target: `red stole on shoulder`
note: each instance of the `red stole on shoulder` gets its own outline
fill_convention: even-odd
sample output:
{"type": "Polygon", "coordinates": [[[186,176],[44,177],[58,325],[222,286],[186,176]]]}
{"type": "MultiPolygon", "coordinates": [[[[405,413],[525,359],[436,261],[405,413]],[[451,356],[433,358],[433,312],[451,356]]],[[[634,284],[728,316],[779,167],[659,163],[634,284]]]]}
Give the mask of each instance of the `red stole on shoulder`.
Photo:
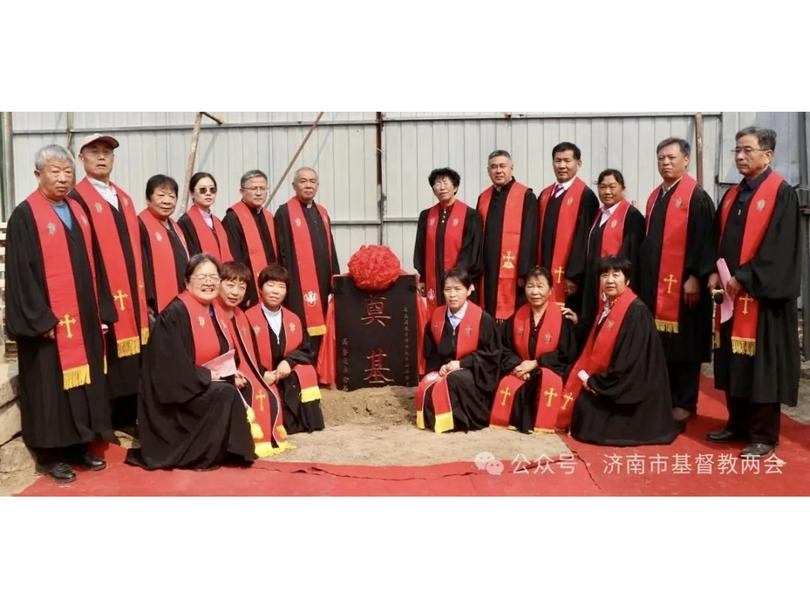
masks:
{"type": "MultiPolygon", "coordinates": [[[[774,171],[761,183],[751,198],[746,219],[740,255],[739,266],[746,264],[756,255],[767,230],[774,212],[778,190],[784,179],[774,171]]],[[[750,356],[756,355],[756,340],[758,321],[759,302],[742,287],[735,298],[732,322],[732,353],[750,356]]],[[[722,241],[728,217],[739,192],[739,185],[735,185],[727,191],[721,203],[720,230],[720,243],[722,241]]],[[[715,309],[715,348],[719,347],[720,307],[715,309]]]]}
{"type": "MultiPolygon", "coordinates": [[[[318,336],[326,333],[326,326],[322,304],[323,294],[320,293],[311,236],[301,203],[297,197],[293,197],[287,202],[291,232],[299,278],[299,285],[301,293],[308,334],[312,336],[318,336]]],[[[321,205],[314,203],[320,215],[326,234],[329,260],[320,262],[329,264],[331,277],[332,273],[331,263],[332,239],[329,218],[325,208],[321,205]]]]}
{"type": "MultiPolygon", "coordinates": [[[[685,276],[684,268],[687,239],[687,232],[691,198],[697,183],[690,175],[684,173],[670,198],[666,213],[658,274],[658,282],[656,299],[655,320],[657,331],[675,333],[679,332],[678,324],[681,304],[681,283],[685,276]]],[[[646,232],[649,231],[650,219],[662,186],[658,186],[649,196],[646,208],[646,232]]]]}
{"type": "MultiPolygon", "coordinates": [[[[516,301],[518,256],[520,248],[524,196],[529,188],[515,180],[510,187],[505,203],[501,241],[501,249],[499,253],[499,272],[496,286],[497,292],[495,318],[499,320],[504,320],[513,315],[516,301]]],[[[482,226],[485,233],[489,207],[494,191],[494,187],[490,185],[481,195],[478,202],[478,212],[482,220],[482,226]]],[[[485,279],[481,277],[481,297],[483,303],[485,284],[485,279]]]]}
{"type": "MultiPolygon", "coordinates": [[[[598,323],[594,323],[582,352],[574,366],[569,373],[562,395],[556,398],[557,411],[556,428],[561,429],[567,429],[570,425],[574,403],[583,389],[582,382],[578,376],[579,370],[584,370],[591,376],[607,371],[611,362],[618,335],[629,307],[637,298],[636,294],[628,287],[616,301],[599,328],[598,323]]],[[[597,319],[601,317],[604,306],[603,302],[599,308],[597,319]]]]}
{"type": "MultiPolygon", "coordinates": [[[[436,266],[436,238],[440,219],[441,203],[435,205],[429,210],[427,219],[425,257],[425,286],[428,311],[430,315],[437,306],[437,294],[442,287],[438,283],[439,270],[436,266]]],[[[448,216],[444,234],[443,265],[442,271],[445,273],[454,267],[458,259],[463,240],[463,235],[468,207],[463,201],[456,199],[452,204],[452,208],[448,216]]]]}
{"type": "MultiPolygon", "coordinates": [[[[54,329],[56,344],[63,377],[63,389],[67,390],[91,383],[90,369],[81,321],[81,315],[75,283],[75,276],[70,255],[65,226],[49,201],[40,191],[36,190],[27,197],[37,232],[45,273],[45,280],[50,309],[59,320],[54,329]]],[[[92,288],[95,292],[95,273],[90,223],[79,203],[67,197],[66,201],[81,230],[91,270],[92,288]]],[[[97,316],[94,320],[101,334],[100,322],[97,316]]]]}
{"type": "Polygon", "coordinates": [[[213,229],[211,229],[205,221],[203,213],[198,205],[193,205],[186,213],[191,222],[200,245],[202,252],[215,256],[221,262],[228,262],[233,260],[226,232],[221,222],[215,215],[211,214],[213,222],[213,229]]]}
{"type": "Polygon", "coordinates": [[[85,202],[89,211],[89,218],[94,228],[118,318],[114,325],[114,333],[117,345],[117,357],[122,358],[135,355],[141,352],[141,345],[148,343],[149,331],[149,324],[143,273],[141,243],[134,206],[130,197],[115,184],[111,183],[117,195],[120,205],[120,211],[125,221],[135,263],[135,283],[137,287],[137,294],[132,294],[129,274],[113,211],[110,204],[85,177],[76,186],[76,190],[85,202]],[[136,308],[139,314],[136,318],[136,308]]]}
{"type": "MultiPolygon", "coordinates": [[[[272,353],[272,331],[262,309],[263,304],[259,303],[247,310],[246,315],[257,340],[259,361],[265,369],[272,371],[276,368],[272,353]]],[[[291,366],[293,371],[297,375],[301,389],[301,402],[306,403],[319,400],[321,396],[316,373],[314,366],[310,364],[295,364],[291,366]]],[[[285,338],[285,355],[297,349],[303,341],[303,334],[304,328],[298,316],[290,310],[282,306],[282,328],[285,338]]]]}
{"type": "MultiPolygon", "coordinates": [[[[517,354],[522,360],[539,359],[542,355],[557,349],[561,333],[563,320],[561,308],[552,302],[549,303],[540,324],[534,353],[529,353],[529,338],[531,333],[532,309],[530,304],[525,304],[516,312],[513,323],[513,340],[517,354]]],[[[490,427],[508,427],[514,401],[515,393],[526,382],[510,373],[501,379],[493,400],[490,422],[490,427]]],[[[562,380],[559,375],[549,369],[540,369],[541,377],[538,384],[537,401],[537,413],[534,430],[554,430],[554,425],[549,426],[546,420],[548,407],[544,409],[540,405],[546,402],[551,405],[553,393],[561,394],[562,380]]]]}
{"type": "MultiPolygon", "coordinates": [[[[617,205],[616,210],[612,212],[603,229],[600,254],[600,258],[611,256],[618,255],[621,250],[626,216],[631,206],[630,202],[623,198],[617,205]]],[[[589,235],[593,233],[594,229],[598,227],[601,221],[602,214],[601,210],[596,216],[589,235]]]]}
{"type": "Polygon", "coordinates": [[[176,296],[185,306],[187,310],[193,339],[195,364],[201,366],[220,355],[220,343],[214,323],[217,323],[226,340],[229,350],[233,349],[233,343],[230,332],[223,322],[224,312],[217,300],[212,303],[215,315],[211,316],[209,306],[199,302],[186,290],[176,296]]]}
{"type": "MultiPolygon", "coordinates": [[[[452,405],[446,380],[447,376],[441,377],[435,372],[430,372],[420,382],[415,396],[417,427],[424,430],[424,403],[427,390],[432,387],[432,402],[435,415],[434,432],[439,433],[453,429],[452,405]]],[[[483,311],[480,307],[468,300],[467,307],[464,317],[456,328],[456,355],[455,360],[459,360],[475,351],[477,348],[483,311]]],[[[434,310],[430,322],[430,330],[437,346],[441,341],[447,312],[447,305],[442,305],[434,310]]]]}
{"type": "MultiPolygon", "coordinates": [[[[242,229],[249,259],[249,264],[253,273],[254,282],[258,279],[258,275],[269,263],[264,248],[262,239],[254,218],[254,213],[244,201],[240,200],[231,206],[242,229]]],[[[273,215],[268,211],[262,208],[261,213],[267,224],[271,238],[271,248],[277,256],[275,240],[276,241],[273,215]]]]}
{"type": "MultiPolygon", "coordinates": [[[[184,269],[176,269],[174,253],[171,243],[171,238],[167,229],[147,208],[142,211],[138,216],[144,224],[148,235],[151,254],[158,312],[162,311],[178,294],[177,276],[179,270],[181,275],[184,269]]],[[[174,220],[168,219],[188,255],[188,249],[182,232],[174,220]]]]}
{"type": "Polygon", "coordinates": [[[238,308],[233,308],[234,318],[229,328],[238,353],[238,369],[247,378],[251,388],[251,401],[247,414],[255,446],[254,451],[259,458],[271,456],[285,451],[291,447],[286,441],[287,434],[283,424],[283,410],[281,406],[281,398],[275,385],[267,385],[261,375],[257,354],[254,348],[253,333],[249,320],[243,311],[238,308]]]}
{"type": "MultiPolygon", "coordinates": [[[[570,254],[583,194],[586,186],[585,182],[576,176],[573,183],[563,194],[558,216],[552,258],[549,269],[554,277],[554,282],[552,290],[552,301],[561,304],[565,303],[565,283],[564,279],[570,254]]],[[[546,211],[554,190],[555,182],[541,192],[539,204],[539,229],[538,260],[541,259],[543,227],[546,211]]]]}

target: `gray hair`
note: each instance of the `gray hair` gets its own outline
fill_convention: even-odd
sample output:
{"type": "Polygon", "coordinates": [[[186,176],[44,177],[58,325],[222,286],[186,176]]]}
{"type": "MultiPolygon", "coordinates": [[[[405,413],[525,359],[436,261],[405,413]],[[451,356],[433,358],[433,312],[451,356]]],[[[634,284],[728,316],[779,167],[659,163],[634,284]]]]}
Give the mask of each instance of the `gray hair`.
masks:
{"type": "Polygon", "coordinates": [[[757,138],[759,146],[764,149],[767,150],[775,151],[776,141],[776,132],[772,129],[749,126],[738,131],[735,136],[735,141],[747,135],[755,135],[757,138]]]}
{"type": "Polygon", "coordinates": [[[662,149],[674,144],[678,145],[682,154],[687,157],[690,156],[691,149],[691,145],[687,140],[680,138],[670,137],[663,140],[657,145],[656,150],[657,155],[662,149]]]}
{"type": "Polygon", "coordinates": [[[488,161],[496,157],[502,156],[512,160],[512,158],[509,152],[505,150],[501,149],[496,149],[488,155],[488,161]]]}
{"type": "Polygon", "coordinates": [[[306,171],[310,171],[314,173],[317,179],[319,177],[317,172],[314,168],[307,166],[303,166],[296,169],[296,170],[293,177],[293,181],[297,180],[301,172],[306,171]]]}
{"type": "Polygon", "coordinates": [[[75,163],[73,155],[67,148],[57,144],[49,144],[39,149],[34,156],[36,170],[42,170],[48,161],[56,160],[69,162],[75,170],[75,163]]]}
{"type": "Polygon", "coordinates": [[[251,179],[257,177],[263,178],[266,182],[269,181],[266,174],[260,170],[256,169],[245,172],[240,179],[240,188],[244,188],[247,182],[251,179]]]}

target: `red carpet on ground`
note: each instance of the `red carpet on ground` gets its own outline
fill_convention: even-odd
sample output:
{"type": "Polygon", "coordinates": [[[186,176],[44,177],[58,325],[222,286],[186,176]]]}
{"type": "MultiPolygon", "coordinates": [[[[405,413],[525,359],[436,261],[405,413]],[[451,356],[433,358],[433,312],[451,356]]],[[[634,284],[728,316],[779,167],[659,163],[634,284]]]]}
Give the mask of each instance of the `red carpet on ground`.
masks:
{"type": "Polygon", "coordinates": [[[43,477],[19,494],[27,496],[483,496],[810,496],[810,428],[782,415],[781,442],[775,456],[763,461],[743,463],[737,456],[744,444],[716,445],[705,441],[706,432],[722,428],[727,417],[722,393],[712,388],[712,380],[703,377],[697,418],[691,421],[686,432],[670,445],[621,448],[588,445],[563,437],[575,457],[562,457],[553,462],[529,462],[518,455],[511,461],[481,469],[470,461],[427,466],[358,466],[260,461],[248,469],[225,467],[210,472],[174,471],[147,471],[123,464],[124,450],[116,446],[106,446],[107,469],[99,472],[77,472],[77,481],[60,486],[43,477]]]}

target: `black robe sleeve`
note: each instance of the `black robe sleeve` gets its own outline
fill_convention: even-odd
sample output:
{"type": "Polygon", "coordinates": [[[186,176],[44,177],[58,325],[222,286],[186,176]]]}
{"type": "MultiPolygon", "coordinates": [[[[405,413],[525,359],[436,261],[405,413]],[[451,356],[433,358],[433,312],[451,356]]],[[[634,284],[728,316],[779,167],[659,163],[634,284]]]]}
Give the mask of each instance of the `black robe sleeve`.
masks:
{"type": "Polygon", "coordinates": [[[413,262],[414,268],[419,274],[420,283],[425,281],[425,266],[426,262],[425,257],[427,218],[430,209],[426,209],[420,212],[417,224],[416,240],[414,245],[413,262]]]}
{"type": "Polygon", "coordinates": [[[302,342],[297,349],[291,351],[285,355],[283,360],[287,361],[291,368],[298,364],[305,364],[314,365],[317,357],[317,349],[314,342],[310,336],[305,332],[302,342]]]}
{"type": "Polygon", "coordinates": [[[478,346],[475,351],[459,360],[460,368],[472,370],[476,386],[485,392],[495,391],[499,378],[499,365],[501,354],[500,338],[494,320],[486,311],[482,315],[479,332],[478,346]]]}
{"type": "Polygon", "coordinates": [[[156,318],[158,310],[157,304],[156,289],[154,278],[154,271],[149,236],[146,227],[140,219],[138,221],[139,226],[142,254],[142,261],[144,277],[147,306],[149,310],[150,324],[156,318]]]}
{"type": "Polygon", "coordinates": [[[514,323],[515,315],[511,315],[500,327],[501,354],[500,363],[500,371],[501,377],[512,372],[514,368],[522,362],[522,358],[517,354],[515,344],[513,339],[514,333],[514,323]]]}
{"type": "Polygon", "coordinates": [[[462,243],[462,247],[459,253],[458,265],[463,265],[467,270],[472,281],[476,282],[483,272],[482,257],[483,236],[481,223],[479,214],[473,208],[469,208],[466,213],[464,230],[462,243]]]}
{"type": "Polygon", "coordinates": [[[426,373],[437,372],[443,363],[444,363],[438,351],[439,351],[438,346],[435,341],[430,327],[430,323],[426,323],[424,330],[423,351],[425,359],[425,369],[426,373]]]}
{"type": "Polygon", "coordinates": [[[235,260],[250,266],[247,252],[243,245],[243,237],[241,227],[235,213],[229,209],[222,220],[223,226],[227,234],[230,250],[235,260]]]}
{"type": "Polygon", "coordinates": [[[798,198],[796,192],[787,182],[783,182],[778,190],[776,202],[772,217],[761,244],[756,254],[751,261],[738,267],[734,276],[752,296],[758,299],[787,300],[799,297],[801,286],[801,240],[801,229],[798,198]]]}
{"type": "Polygon", "coordinates": [[[530,269],[536,265],[538,248],[538,209],[537,198],[530,188],[524,198],[523,214],[522,219],[520,249],[518,265],[518,278],[524,278],[530,269]]]}
{"type": "Polygon", "coordinates": [[[50,308],[44,281],[32,280],[32,277],[43,277],[42,257],[39,251],[39,240],[28,202],[22,202],[12,213],[7,224],[5,278],[6,282],[5,297],[5,324],[7,332],[11,338],[32,338],[40,336],[54,328],[59,321],[50,308]]]}
{"type": "Polygon", "coordinates": [[[586,187],[583,193],[567,266],[565,277],[581,286],[586,266],[586,252],[588,235],[599,208],[599,203],[597,197],[591,189],[586,187]]]}
{"type": "Polygon", "coordinates": [[[703,279],[716,270],[715,263],[715,254],[712,237],[712,225],[714,214],[714,203],[706,192],[701,187],[696,187],[690,202],[691,206],[687,228],[687,240],[685,260],[685,273],[687,277],[693,276],[701,281],[701,287],[705,283],[703,279]]]}
{"type": "Polygon", "coordinates": [[[192,222],[187,213],[184,213],[177,221],[177,223],[181,229],[186,241],[190,257],[201,252],[202,250],[196,231],[192,222]]]}
{"type": "Polygon", "coordinates": [[[644,217],[635,207],[631,207],[628,211],[625,223],[623,240],[621,250],[621,254],[627,258],[631,263],[631,288],[639,284],[640,280],[639,263],[639,252],[644,238],[645,230],[645,221],[644,217]]]}
{"type": "Polygon", "coordinates": [[[540,366],[551,370],[558,374],[565,380],[570,368],[576,360],[577,354],[577,344],[575,330],[571,321],[567,318],[563,318],[560,339],[556,350],[542,355],[537,361],[540,366]]]}

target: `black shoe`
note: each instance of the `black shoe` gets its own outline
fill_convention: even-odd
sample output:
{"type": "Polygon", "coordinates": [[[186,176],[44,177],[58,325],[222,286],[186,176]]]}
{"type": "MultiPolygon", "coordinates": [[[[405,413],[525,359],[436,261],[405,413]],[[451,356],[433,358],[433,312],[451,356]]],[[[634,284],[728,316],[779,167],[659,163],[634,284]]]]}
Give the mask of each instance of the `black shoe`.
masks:
{"type": "Polygon", "coordinates": [[[706,440],[717,443],[727,443],[747,440],[749,438],[744,434],[727,428],[720,431],[711,432],[706,435],[706,440]]]}
{"type": "Polygon", "coordinates": [[[740,456],[742,458],[749,458],[754,459],[765,458],[774,453],[775,445],[763,443],[755,442],[749,444],[741,451],[740,456]]]}
{"type": "Polygon", "coordinates": [[[76,465],[86,470],[95,471],[106,469],[107,464],[105,460],[92,454],[89,450],[86,450],[79,454],[71,460],[72,464],[76,465]]]}
{"type": "Polygon", "coordinates": [[[76,477],[75,473],[69,464],[61,461],[37,466],[38,471],[48,476],[57,483],[65,484],[75,481],[76,477]]]}

